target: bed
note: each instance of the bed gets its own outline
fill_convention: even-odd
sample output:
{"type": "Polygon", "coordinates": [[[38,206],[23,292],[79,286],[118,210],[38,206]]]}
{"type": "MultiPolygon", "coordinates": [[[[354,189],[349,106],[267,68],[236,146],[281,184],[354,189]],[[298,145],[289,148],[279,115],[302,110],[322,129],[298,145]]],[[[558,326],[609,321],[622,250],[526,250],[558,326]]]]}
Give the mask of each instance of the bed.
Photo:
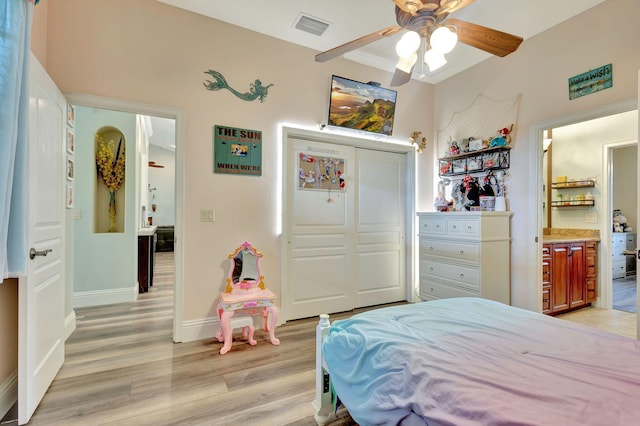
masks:
{"type": "Polygon", "coordinates": [[[356,422],[361,425],[591,425],[640,425],[640,345],[638,341],[570,322],[480,298],[451,298],[376,309],[330,323],[327,315],[322,315],[317,328],[316,397],[313,403],[316,421],[320,424],[328,423],[334,409],[336,395],[356,422]]]}

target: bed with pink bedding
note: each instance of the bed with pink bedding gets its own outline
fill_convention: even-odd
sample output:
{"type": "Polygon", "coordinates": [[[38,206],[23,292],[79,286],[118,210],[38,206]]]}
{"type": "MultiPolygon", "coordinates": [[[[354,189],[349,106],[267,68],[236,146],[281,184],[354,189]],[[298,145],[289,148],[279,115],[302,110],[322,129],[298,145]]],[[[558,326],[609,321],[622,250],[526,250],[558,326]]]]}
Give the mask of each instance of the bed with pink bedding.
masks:
{"type": "Polygon", "coordinates": [[[344,404],[355,421],[361,425],[640,425],[640,345],[638,341],[570,322],[479,298],[451,298],[372,310],[329,324],[328,316],[322,316],[318,327],[316,375],[317,383],[315,406],[317,422],[321,424],[328,421],[334,408],[334,395],[344,404]]]}

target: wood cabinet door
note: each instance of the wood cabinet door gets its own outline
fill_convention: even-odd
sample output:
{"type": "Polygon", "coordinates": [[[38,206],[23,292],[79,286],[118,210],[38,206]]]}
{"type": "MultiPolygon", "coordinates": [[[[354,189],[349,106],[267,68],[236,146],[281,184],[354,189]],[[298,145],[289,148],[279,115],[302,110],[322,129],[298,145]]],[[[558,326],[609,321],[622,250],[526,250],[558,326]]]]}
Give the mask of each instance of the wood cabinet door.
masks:
{"type": "Polygon", "coordinates": [[[586,275],[585,279],[586,289],[586,302],[588,303],[596,301],[597,297],[597,264],[598,260],[597,255],[597,241],[590,241],[585,244],[585,263],[586,275]]]}
{"type": "Polygon", "coordinates": [[[569,248],[570,252],[569,257],[570,264],[569,287],[569,307],[572,308],[586,304],[586,279],[585,256],[585,243],[571,243],[569,248]]]}
{"type": "Polygon", "coordinates": [[[543,245],[542,268],[542,313],[546,314],[551,313],[552,305],[552,279],[551,274],[552,268],[551,245],[547,244],[543,245]]]}
{"type": "Polygon", "coordinates": [[[557,312],[569,309],[570,303],[570,287],[569,283],[571,278],[571,261],[570,256],[571,252],[571,248],[570,244],[554,244],[552,247],[552,259],[551,280],[552,284],[551,289],[551,312],[557,312]]]}

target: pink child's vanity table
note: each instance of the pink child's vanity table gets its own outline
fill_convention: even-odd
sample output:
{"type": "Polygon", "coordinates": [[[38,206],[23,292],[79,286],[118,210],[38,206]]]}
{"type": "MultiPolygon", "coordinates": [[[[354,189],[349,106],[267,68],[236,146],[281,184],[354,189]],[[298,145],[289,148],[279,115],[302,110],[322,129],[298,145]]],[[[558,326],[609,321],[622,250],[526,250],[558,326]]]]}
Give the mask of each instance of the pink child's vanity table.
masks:
{"type": "Polygon", "coordinates": [[[233,261],[226,281],[226,288],[220,295],[220,301],[217,308],[220,324],[220,330],[216,336],[219,342],[225,342],[219,353],[225,354],[231,350],[234,326],[242,328],[243,337],[248,337],[249,344],[253,345],[257,343],[253,336],[254,329],[252,316],[258,314],[262,316],[264,330],[269,332],[270,341],[274,345],[279,345],[279,341],[275,336],[275,328],[278,317],[278,310],[275,304],[277,296],[270,290],[265,288],[264,280],[259,263],[262,253],[256,250],[250,242],[246,241],[228,256],[233,261]]]}

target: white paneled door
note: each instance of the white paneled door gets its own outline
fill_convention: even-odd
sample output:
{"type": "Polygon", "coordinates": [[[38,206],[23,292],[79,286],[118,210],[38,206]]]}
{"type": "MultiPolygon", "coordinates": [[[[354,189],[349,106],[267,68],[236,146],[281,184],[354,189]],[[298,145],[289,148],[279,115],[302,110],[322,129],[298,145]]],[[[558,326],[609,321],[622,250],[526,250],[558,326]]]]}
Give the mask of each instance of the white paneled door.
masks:
{"type": "Polygon", "coordinates": [[[65,199],[63,166],[66,100],[32,54],[31,59],[30,94],[29,155],[28,240],[34,256],[28,262],[27,275],[19,280],[18,410],[19,425],[27,423],[64,361],[64,324],[65,294],[64,263],[65,259],[64,226],[65,199]]]}
{"type": "Polygon", "coordinates": [[[300,138],[288,137],[286,145],[283,210],[283,234],[286,240],[285,258],[283,262],[284,283],[281,296],[285,320],[304,318],[320,314],[347,311],[359,307],[381,304],[407,299],[406,259],[407,169],[407,153],[382,152],[343,144],[300,138]],[[318,169],[323,175],[327,158],[344,162],[342,177],[345,187],[339,190],[317,189],[305,171],[305,164],[300,161],[319,162],[318,169]]]}
{"type": "Polygon", "coordinates": [[[407,154],[360,149],[356,149],[357,166],[355,184],[357,199],[355,204],[357,269],[355,307],[362,307],[402,300],[406,300],[406,285],[405,270],[406,252],[405,223],[407,198],[407,154]]]}

